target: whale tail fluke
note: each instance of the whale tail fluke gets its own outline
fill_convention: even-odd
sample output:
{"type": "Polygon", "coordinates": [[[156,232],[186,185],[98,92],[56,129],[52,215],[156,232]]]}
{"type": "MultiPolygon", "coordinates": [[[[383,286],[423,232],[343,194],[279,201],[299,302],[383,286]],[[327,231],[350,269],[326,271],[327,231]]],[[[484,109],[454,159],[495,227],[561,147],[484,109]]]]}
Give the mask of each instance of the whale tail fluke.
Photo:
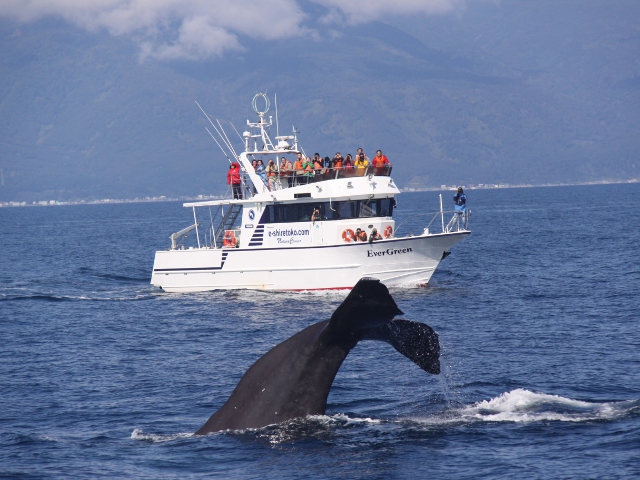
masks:
{"type": "Polygon", "coordinates": [[[411,360],[428,373],[435,374],[440,374],[440,364],[439,359],[440,347],[437,333],[429,326],[422,323],[406,320],[398,319],[367,332],[362,339],[367,340],[373,340],[384,341],[390,344],[399,352],[411,360]]]}
{"type": "Polygon", "coordinates": [[[365,277],[358,281],[342,304],[336,309],[331,318],[327,329],[334,334],[344,336],[361,337],[363,333],[391,322],[395,316],[403,314],[391,296],[386,286],[377,279],[365,277]]]}

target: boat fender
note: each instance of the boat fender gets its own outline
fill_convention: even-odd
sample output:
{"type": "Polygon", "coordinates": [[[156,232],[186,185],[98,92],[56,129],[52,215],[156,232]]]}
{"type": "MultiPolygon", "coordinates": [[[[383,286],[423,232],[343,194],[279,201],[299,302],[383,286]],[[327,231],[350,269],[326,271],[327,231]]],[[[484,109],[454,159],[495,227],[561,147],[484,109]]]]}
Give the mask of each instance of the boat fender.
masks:
{"type": "Polygon", "coordinates": [[[342,234],[342,237],[345,242],[351,242],[353,239],[354,241],[355,234],[353,230],[351,229],[345,229],[342,234]]]}
{"type": "Polygon", "coordinates": [[[390,225],[386,227],[383,232],[385,238],[389,239],[392,235],[393,231],[392,225],[391,227],[390,225]]]}
{"type": "Polygon", "coordinates": [[[226,247],[235,247],[236,245],[235,235],[234,232],[230,231],[226,231],[224,236],[223,239],[223,245],[226,247]]]}

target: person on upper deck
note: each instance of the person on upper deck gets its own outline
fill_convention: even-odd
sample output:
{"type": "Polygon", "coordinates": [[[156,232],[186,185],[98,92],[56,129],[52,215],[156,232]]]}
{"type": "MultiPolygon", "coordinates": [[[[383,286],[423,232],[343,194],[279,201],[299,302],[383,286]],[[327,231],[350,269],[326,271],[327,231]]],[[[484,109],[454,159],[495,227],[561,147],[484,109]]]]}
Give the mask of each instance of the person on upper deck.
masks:
{"type": "Polygon", "coordinates": [[[362,149],[361,147],[357,149],[356,157],[356,161],[360,156],[360,155],[364,155],[364,159],[368,162],[369,162],[369,160],[368,156],[365,155],[363,151],[363,147],[362,149]]]}
{"type": "Polygon", "coordinates": [[[294,180],[294,185],[296,185],[300,184],[300,178],[304,173],[304,159],[302,155],[302,153],[298,153],[297,158],[293,166],[294,180]]]}
{"type": "Polygon", "coordinates": [[[356,159],[354,166],[356,167],[358,174],[358,176],[363,175],[369,163],[365,158],[365,157],[364,153],[360,153],[356,159]]]}
{"type": "Polygon", "coordinates": [[[328,169],[329,170],[333,168],[333,164],[330,158],[331,157],[326,156],[325,158],[324,156],[323,164],[324,168],[328,169]]]}
{"type": "Polygon", "coordinates": [[[239,163],[233,161],[230,165],[227,176],[227,183],[232,187],[234,199],[242,199],[241,173],[239,163]]]}
{"type": "Polygon", "coordinates": [[[340,153],[341,152],[337,152],[332,160],[333,168],[337,168],[336,164],[337,165],[338,164],[342,165],[344,160],[344,159],[340,153]]]}
{"type": "Polygon", "coordinates": [[[313,168],[316,175],[320,174],[323,172],[323,168],[322,161],[321,159],[314,156],[313,163],[313,168]]]}
{"type": "Polygon", "coordinates": [[[386,156],[382,154],[381,150],[377,150],[376,155],[372,161],[372,167],[374,167],[373,172],[376,175],[381,175],[385,174],[386,166],[390,164],[386,156]]]}
{"type": "Polygon", "coordinates": [[[278,168],[273,159],[269,159],[268,164],[266,168],[266,174],[268,181],[268,187],[270,191],[276,190],[276,185],[278,170],[278,168]]]}
{"type": "Polygon", "coordinates": [[[260,158],[257,162],[256,172],[258,175],[262,180],[265,185],[267,184],[266,173],[266,168],[263,163],[263,162],[260,158]]]}
{"type": "Polygon", "coordinates": [[[344,169],[347,170],[353,170],[354,166],[353,167],[353,162],[350,154],[348,154],[345,160],[344,165],[344,169]]]}
{"type": "Polygon", "coordinates": [[[310,178],[314,176],[314,172],[313,163],[310,157],[308,156],[307,156],[303,164],[304,175],[306,178],[306,182],[304,183],[308,183],[309,179],[310,178]]]}
{"type": "MultiPolygon", "coordinates": [[[[281,157],[281,162],[279,167],[281,180],[281,185],[283,180],[288,188],[293,186],[293,164],[284,157],[281,157]]],[[[286,186],[283,184],[283,189],[286,186]]]]}

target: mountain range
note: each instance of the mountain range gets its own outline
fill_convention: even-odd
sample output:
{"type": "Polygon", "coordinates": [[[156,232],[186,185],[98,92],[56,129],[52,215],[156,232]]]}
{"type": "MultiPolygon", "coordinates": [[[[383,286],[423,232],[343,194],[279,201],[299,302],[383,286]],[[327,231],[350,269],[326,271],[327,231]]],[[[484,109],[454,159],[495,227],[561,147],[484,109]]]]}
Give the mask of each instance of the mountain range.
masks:
{"type": "Polygon", "coordinates": [[[18,201],[212,195],[226,192],[227,161],[204,128],[209,125],[195,102],[228,127],[237,147],[241,145],[229,122],[242,132],[247,119],[256,120],[250,104],[255,93],[277,94],[280,134],[297,127],[302,146],[308,154],[354,153],[361,146],[371,157],[379,147],[394,165],[394,177],[400,187],[421,188],[449,184],[573,182],[638,179],[640,168],[640,3],[636,1],[543,1],[532,2],[474,2],[458,15],[392,16],[384,20],[354,25],[332,26],[320,21],[311,25],[318,34],[270,41],[240,36],[243,48],[209,60],[140,60],[139,46],[128,37],[88,31],[52,16],[26,24],[0,18],[0,201],[18,201]]]}

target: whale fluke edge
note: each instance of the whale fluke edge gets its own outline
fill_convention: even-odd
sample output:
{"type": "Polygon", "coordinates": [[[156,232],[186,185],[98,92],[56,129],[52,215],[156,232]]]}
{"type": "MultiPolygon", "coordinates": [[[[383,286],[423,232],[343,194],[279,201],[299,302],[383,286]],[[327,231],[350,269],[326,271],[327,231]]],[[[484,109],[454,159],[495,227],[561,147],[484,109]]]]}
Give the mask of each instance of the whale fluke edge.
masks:
{"type": "Polygon", "coordinates": [[[376,340],[386,342],[427,372],[433,374],[440,374],[438,334],[426,324],[407,320],[394,320],[394,316],[403,314],[391,296],[386,286],[376,279],[363,278],[354,287],[346,298],[329,319],[309,326],[273,348],[256,361],[245,373],[226,402],[195,434],[202,435],[223,430],[239,430],[262,427],[309,415],[321,415],[325,413],[327,398],[334,379],[342,363],[352,348],[361,340],[376,340]]]}

